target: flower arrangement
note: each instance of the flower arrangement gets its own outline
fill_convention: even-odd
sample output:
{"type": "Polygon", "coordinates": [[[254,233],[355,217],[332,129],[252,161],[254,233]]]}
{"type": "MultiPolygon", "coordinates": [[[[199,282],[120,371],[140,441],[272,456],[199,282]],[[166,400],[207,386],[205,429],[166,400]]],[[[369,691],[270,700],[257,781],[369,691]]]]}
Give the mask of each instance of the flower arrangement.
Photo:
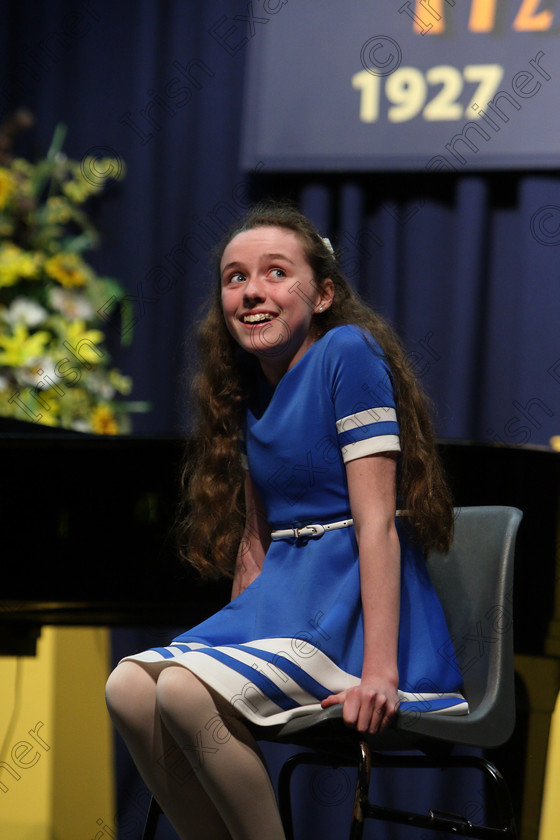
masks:
{"type": "MultiPolygon", "coordinates": [[[[0,415],[91,433],[114,434],[130,431],[129,411],[146,410],[146,404],[126,402],[121,398],[131,392],[131,379],[111,367],[103,330],[115,308],[120,305],[123,319],[130,318],[123,289],[114,279],[98,276],[84,255],[98,244],[98,235],[83,208],[89,198],[102,192],[109,180],[120,180],[125,168],[119,159],[86,157],[80,162],[69,159],[62,151],[65,134],[65,126],[58,126],[46,157],[35,163],[9,155],[13,118],[0,131],[0,415]]],[[[23,112],[15,117],[19,129],[32,120],[23,112]]],[[[123,329],[120,334],[130,337],[130,329],[123,329]]]]}

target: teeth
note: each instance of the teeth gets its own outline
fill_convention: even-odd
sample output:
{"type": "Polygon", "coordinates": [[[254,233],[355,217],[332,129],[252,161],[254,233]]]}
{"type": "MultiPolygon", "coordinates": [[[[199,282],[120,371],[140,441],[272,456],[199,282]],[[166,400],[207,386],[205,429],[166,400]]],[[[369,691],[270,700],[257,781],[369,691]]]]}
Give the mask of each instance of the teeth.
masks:
{"type": "Polygon", "coordinates": [[[255,323],[259,322],[268,321],[272,319],[274,315],[267,313],[260,313],[252,315],[245,315],[242,320],[246,323],[255,323]]]}

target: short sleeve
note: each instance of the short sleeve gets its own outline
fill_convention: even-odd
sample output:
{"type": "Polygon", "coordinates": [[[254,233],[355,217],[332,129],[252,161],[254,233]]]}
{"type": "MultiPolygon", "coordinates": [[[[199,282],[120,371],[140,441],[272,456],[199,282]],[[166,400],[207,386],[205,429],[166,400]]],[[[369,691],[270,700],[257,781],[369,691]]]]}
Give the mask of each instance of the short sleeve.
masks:
{"type": "Polygon", "coordinates": [[[400,450],[399,431],[391,373],[382,351],[373,338],[356,327],[348,326],[337,329],[330,342],[327,354],[332,398],[334,409],[338,443],[344,463],[372,454],[400,450]]]}

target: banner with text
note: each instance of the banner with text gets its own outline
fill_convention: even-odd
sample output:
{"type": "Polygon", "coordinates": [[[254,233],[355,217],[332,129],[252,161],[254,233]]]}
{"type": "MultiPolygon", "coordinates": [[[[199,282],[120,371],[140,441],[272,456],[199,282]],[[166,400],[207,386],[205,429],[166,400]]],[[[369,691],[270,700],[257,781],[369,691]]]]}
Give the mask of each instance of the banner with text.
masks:
{"type": "Polygon", "coordinates": [[[233,55],[245,47],[249,49],[242,141],[242,165],[250,170],[260,163],[268,170],[396,170],[455,171],[491,168],[552,168],[560,166],[560,1],[551,0],[346,0],[255,0],[246,4],[246,13],[222,21],[220,32],[214,34],[233,55]]]}

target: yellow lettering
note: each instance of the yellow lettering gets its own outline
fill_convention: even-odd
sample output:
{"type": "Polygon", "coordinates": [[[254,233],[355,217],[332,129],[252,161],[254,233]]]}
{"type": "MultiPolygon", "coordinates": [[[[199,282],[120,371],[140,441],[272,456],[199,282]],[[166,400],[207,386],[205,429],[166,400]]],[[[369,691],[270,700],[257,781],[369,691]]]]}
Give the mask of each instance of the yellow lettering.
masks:
{"type": "Polygon", "coordinates": [[[472,0],[471,10],[468,27],[470,31],[477,32],[487,32],[492,31],[495,23],[497,0],[472,0]]]}
{"type": "Polygon", "coordinates": [[[543,10],[539,13],[535,14],[541,0],[523,0],[518,13],[513,23],[513,29],[519,31],[543,31],[551,28],[552,21],[554,16],[552,11],[548,10],[543,10]]]}
{"type": "Polygon", "coordinates": [[[353,75],[351,80],[353,89],[360,91],[360,121],[367,123],[375,122],[379,116],[380,77],[371,73],[365,69],[353,75]]]}
{"type": "MultiPolygon", "coordinates": [[[[445,0],[416,0],[416,16],[419,18],[423,11],[428,13],[428,18],[424,14],[424,19],[430,21],[430,34],[440,34],[445,31],[444,6],[445,0]]],[[[419,21],[415,20],[413,24],[413,31],[422,33],[422,27],[419,21]]]]}

